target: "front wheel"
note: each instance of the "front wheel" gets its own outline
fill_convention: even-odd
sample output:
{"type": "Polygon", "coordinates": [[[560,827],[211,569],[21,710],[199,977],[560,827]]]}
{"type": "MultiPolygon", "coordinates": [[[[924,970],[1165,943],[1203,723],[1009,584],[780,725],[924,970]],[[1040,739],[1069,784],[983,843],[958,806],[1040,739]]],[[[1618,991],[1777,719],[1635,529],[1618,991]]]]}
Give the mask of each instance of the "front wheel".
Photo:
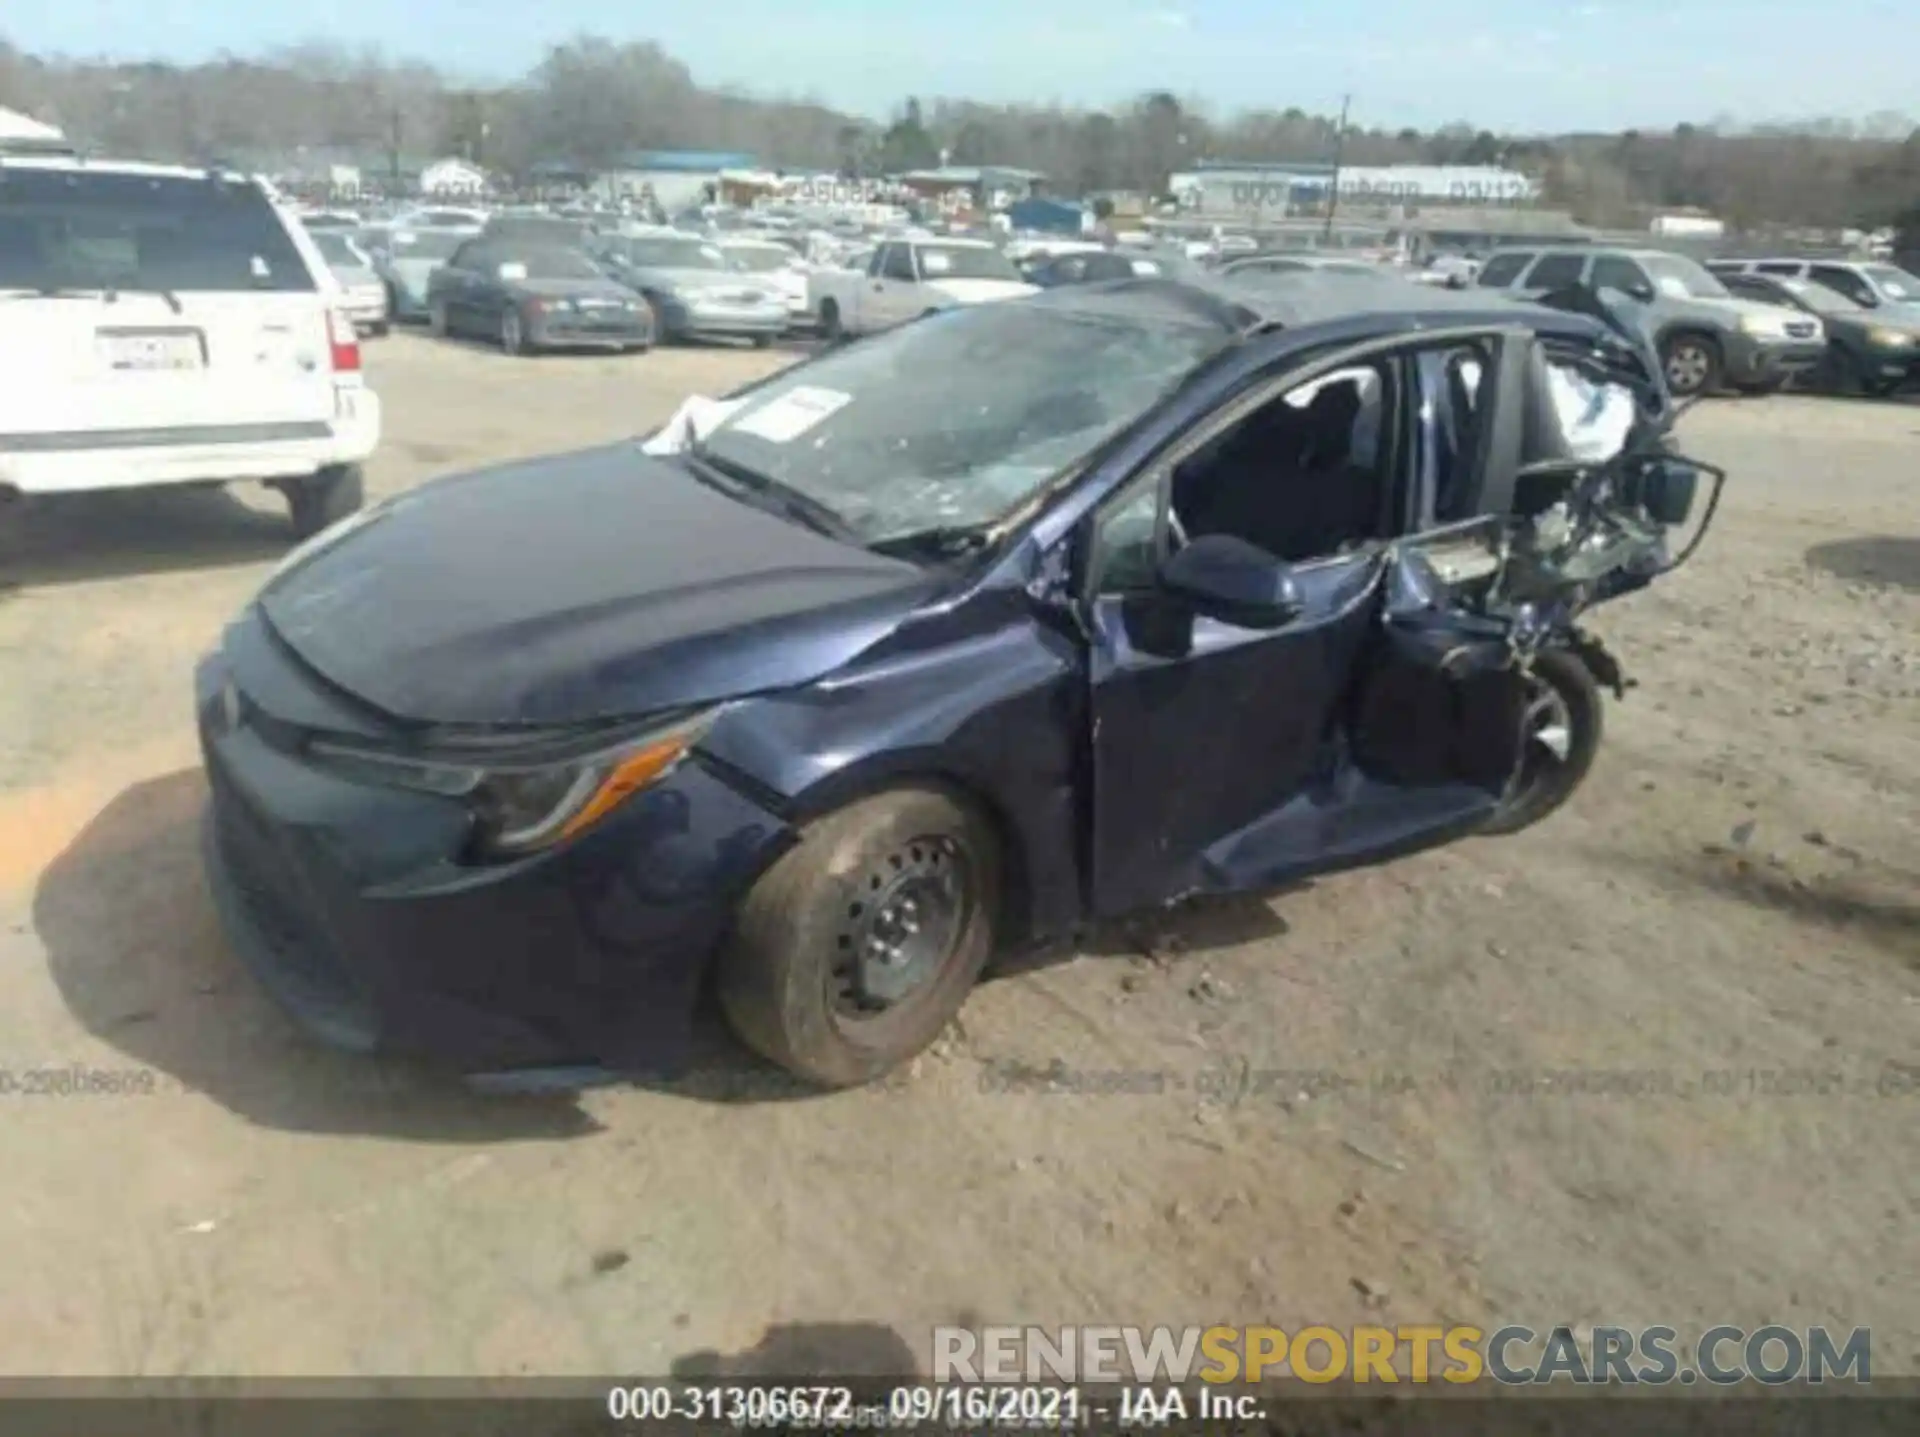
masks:
{"type": "Polygon", "coordinates": [[[504,354],[517,356],[527,352],[523,322],[519,313],[516,309],[510,307],[502,311],[499,332],[499,343],[504,354]]]}
{"type": "Polygon", "coordinates": [[[1575,792],[1594,763],[1603,733],[1604,702],[1592,673],[1578,655],[1560,648],[1538,654],[1526,679],[1527,694],[1523,720],[1523,747],[1520,763],[1485,831],[1494,834],[1515,833],[1536,824],[1563,805],[1575,792]]]}
{"type": "Polygon", "coordinates": [[[734,933],[719,959],[718,990],[723,1009],[739,1038],[761,1055],[815,1084],[836,1088],[865,1084],[906,1062],[934,1040],[963,1004],[993,949],[1001,885],[1000,853],[990,826],[976,813],[939,789],[908,787],[861,800],[808,826],[799,843],[759,878],[737,912],[734,933]]]}
{"type": "Polygon", "coordinates": [[[296,539],[305,540],[351,515],[364,504],[364,477],[359,465],[339,465],[326,467],[311,476],[288,481],[284,487],[288,502],[292,528],[296,539]]]}
{"type": "Polygon", "coordinates": [[[1664,349],[1662,359],[1669,391],[1678,399],[1712,392],[1719,383],[1723,368],[1722,354],[1714,341],[1702,335],[1682,334],[1669,340],[1664,349]]]}

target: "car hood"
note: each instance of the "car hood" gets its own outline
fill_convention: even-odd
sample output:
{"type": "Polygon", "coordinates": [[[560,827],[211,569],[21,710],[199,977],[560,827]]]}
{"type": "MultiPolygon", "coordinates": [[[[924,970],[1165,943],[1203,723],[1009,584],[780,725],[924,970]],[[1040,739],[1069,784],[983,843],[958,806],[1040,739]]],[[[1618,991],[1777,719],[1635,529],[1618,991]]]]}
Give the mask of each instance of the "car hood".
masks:
{"type": "Polygon", "coordinates": [[[636,278],[651,286],[675,290],[752,291],[763,294],[771,293],[770,287],[754,276],[729,271],[692,268],[639,268],[632,271],[636,278]]]}
{"type": "Polygon", "coordinates": [[[329,682],[399,720],[452,725],[568,725],[697,705],[801,683],[840,667],[886,634],[932,591],[935,580],[914,565],[842,544],[705,486],[677,460],[653,458],[625,443],[443,479],[365,511],[296,550],[263,589],[258,603],[279,637],[329,682]]]}
{"type": "Polygon", "coordinates": [[[511,281],[508,287],[518,295],[546,298],[608,297],[632,297],[626,287],[611,278],[600,277],[586,278],[529,278],[511,281]]]}
{"type": "Polygon", "coordinates": [[[1736,318],[1743,317],[1768,318],[1790,321],[1804,320],[1811,317],[1792,307],[1770,303],[1762,300],[1729,296],[1725,297],[1691,297],[1680,302],[1686,305],[1709,310],[1736,318]]]}
{"type": "Polygon", "coordinates": [[[445,260],[425,258],[409,258],[389,260],[387,267],[393,276],[412,286],[424,287],[433,272],[444,265],[445,260]]]}
{"type": "Polygon", "coordinates": [[[927,282],[927,287],[959,303],[969,304],[1021,297],[1039,292],[1039,287],[1028,282],[993,279],[947,279],[927,282]]]}

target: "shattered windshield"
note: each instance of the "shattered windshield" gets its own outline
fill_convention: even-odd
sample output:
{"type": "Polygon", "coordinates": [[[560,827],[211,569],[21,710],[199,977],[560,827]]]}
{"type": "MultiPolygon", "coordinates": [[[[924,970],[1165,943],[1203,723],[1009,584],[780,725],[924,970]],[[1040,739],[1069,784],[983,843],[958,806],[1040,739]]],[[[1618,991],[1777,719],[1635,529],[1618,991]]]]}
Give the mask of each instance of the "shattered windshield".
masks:
{"type": "Polygon", "coordinates": [[[989,525],[1132,422],[1228,340],[1214,327],[1014,304],[971,307],[906,325],[822,358],[755,392],[751,400],[711,434],[703,447],[718,460],[754,471],[830,509],[866,543],[881,543],[926,531],[989,525]]]}

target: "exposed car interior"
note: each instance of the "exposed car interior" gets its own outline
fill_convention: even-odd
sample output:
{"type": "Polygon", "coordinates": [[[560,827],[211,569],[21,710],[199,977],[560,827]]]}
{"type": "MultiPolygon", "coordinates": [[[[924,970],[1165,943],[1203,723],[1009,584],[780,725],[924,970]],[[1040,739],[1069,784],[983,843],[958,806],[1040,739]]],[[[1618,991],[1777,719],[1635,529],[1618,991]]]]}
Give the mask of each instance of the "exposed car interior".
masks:
{"type": "Polygon", "coordinates": [[[1370,366],[1335,372],[1281,395],[1218,436],[1175,467],[1171,503],[1179,532],[1189,539],[1224,533],[1245,540],[1290,563],[1334,554],[1387,533],[1393,489],[1386,447],[1381,442],[1393,384],[1387,369],[1370,366]]]}

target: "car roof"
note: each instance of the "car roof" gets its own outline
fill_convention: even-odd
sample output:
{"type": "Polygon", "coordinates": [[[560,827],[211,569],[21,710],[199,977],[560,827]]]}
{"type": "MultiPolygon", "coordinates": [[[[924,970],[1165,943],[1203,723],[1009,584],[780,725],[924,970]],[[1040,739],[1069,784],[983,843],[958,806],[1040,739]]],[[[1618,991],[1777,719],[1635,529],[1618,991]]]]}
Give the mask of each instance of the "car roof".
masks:
{"type": "Polygon", "coordinates": [[[153,178],[204,179],[209,177],[258,183],[257,178],[237,170],[217,165],[194,167],[129,160],[100,159],[67,154],[11,153],[0,151],[0,168],[38,170],[74,173],[100,173],[125,176],[153,178]]]}
{"type": "Polygon", "coordinates": [[[1555,308],[1471,290],[1449,291],[1387,275],[1376,277],[1314,270],[1272,274],[1210,275],[1185,278],[1141,277],[1050,289],[1021,303],[1068,312],[1133,318],[1154,322],[1212,325],[1229,334],[1266,328],[1301,329],[1367,316],[1376,322],[1364,327],[1384,335],[1398,328],[1469,326],[1524,322],[1565,333],[1597,336],[1606,331],[1597,320],[1555,308]]]}

